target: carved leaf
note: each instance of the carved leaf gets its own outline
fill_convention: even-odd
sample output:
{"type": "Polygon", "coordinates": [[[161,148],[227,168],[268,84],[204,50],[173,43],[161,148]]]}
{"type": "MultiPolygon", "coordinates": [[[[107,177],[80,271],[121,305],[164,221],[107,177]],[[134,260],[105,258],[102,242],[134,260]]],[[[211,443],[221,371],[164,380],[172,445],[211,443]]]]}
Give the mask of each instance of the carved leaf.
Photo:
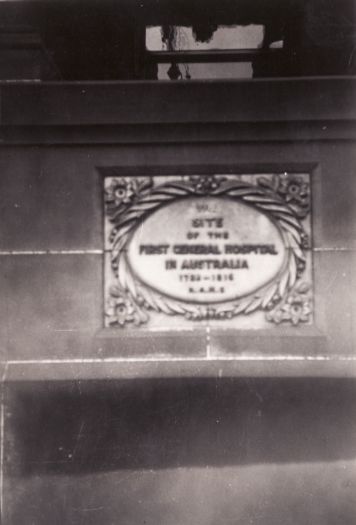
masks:
{"type": "Polygon", "coordinates": [[[146,177],[144,178],[139,180],[139,184],[138,185],[140,193],[141,193],[146,190],[148,190],[153,187],[153,182],[152,177],[146,177]]]}
{"type": "Polygon", "coordinates": [[[265,210],[272,212],[285,212],[285,207],[281,205],[277,204],[265,204],[263,203],[259,204],[258,202],[259,207],[265,210]]]}
{"type": "Polygon", "coordinates": [[[177,302],[169,300],[166,300],[167,307],[169,307],[170,308],[172,312],[183,314],[184,314],[188,311],[184,308],[183,308],[181,304],[177,302]]]}
{"type": "MultiPolygon", "coordinates": [[[[128,235],[132,229],[133,229],[136,224],[136,222],[132,221],[131,222],[125,225],[124,227],[120,228],[119,233],[117,234],[113,243],[113,246],[115,246],[117,242],[121,241],[121,239],[122,239],[126,240],[128,235]]],[[[118,229],[117,227],[116,230],[118,229]]]]}
{"type": "Polygon", "coordinates": [[[265,308],[266,308],[275,294],[277,290],[278,287],[276,283],[275,285],[271,286],[264,297],[263,301],[262,302],[262,307],[265,308]]]}
{"type": "Polygon", "coordinates": [[[235,315],[238,315],[244,312],[248,304],[249,304],[248,301],[244,300],[238,305],[236,305],[233,311],[235,315]]]}
{"type": "Polygon", "coordinates": [[[296,288],[297,292],[303,294],[309,291],[310,287],[310,285],[308,283],[302,282],[301,283],[300,282],[296,288]]]}
{"type": "Polygon", "coordinates": [[[278,212],[276,214],[276,218],[282,222],[284,223],[286,222],[290,224],[296,228],[298,230],[302,231],[302,227],[298,220],[292,215],[290,211],[286,210],[288,211],[278,212]]]}
{"type": "Polygon", "coordinates": [[[120,235],[124,233],[122,230],[123,230],[123,228],[131,225],[134,226],[136,221],[137,221],[138,216],[142,213],[138,214],[137,212],[134,213],[130,211],[124,215],[119,217],[114,223],[116,230],[120,229],[120,235]]]}
{"type": "Polygon", "coordinates": [[[135,300],[137,299],[137,292],[134,280],[130,271],[127,264],[125,257],[121,257],[121,269],[125,276],[125,281],[126,287],[129,291],[135,300]]]}
{"type": "Polygon", "coordinates": [[[261,299],[262,298],[258,297],[254,299],[245,310],[246,315],[247,314],[250,313],[258,308],[261,304],[261,299]]]}
{"type": "Polygon", "coordinates": [[[293,246],[293,251],[296,257],[301,260],[304,261],[306,260],[306,256],[302,250],[302,249],[297,246],[295,246],[294,248],[293,246]]]}
{"type": "Polygon", "coordinates": [[[262,186],[270,189],[274,189],[275,187],[275,183],[272,178],[272,180],[266,177],[262,177],[262,176],[257,179],[258,184],[262,186]]]}
{"type": "Polygon", "coordinates": [[[280,296],[283,297],[287,288],[289,277],[289,272],[287,271],[282,275],[278,289],[279,291],[280,296]]]}
{"type": "Polygon", "coordinates": [[[128,291],[129,287],[127,282],[127,278],[128,274],[124,257],[120,256],[118,259],[118,279],[119,283],[123,289],[123,290],[128,291]]]}
{"type": "Polygon", "coordinates": [[[260,195],[260,191],[259,190],[252,187],[246,187],[248,188],[234,189],[230,189],[228,192],[229,196],[235,197],[239,197],[247,195],[260,195]]]}
{"type": "MultiPolygon", "coordinates": [[[[295,228],[291,226],[288,222],[284,221],[282,222],[283,228],[283,229],[287,230],[287,231],[293,238],[295,242],[299,245],[301,244],[301,236],[300,231],[295,228]]],[[[291,246],[294,246],[294,242],[291,243],[291,246]]]]}
{"type": "Polygon", "coordinates": [[[181,196],[191,192],[194,191],[191,187],[178,184],[177,184],[170,183],[163,186],[159,186],[154,193],[154,194],[158,194],[167,195],[173,197],[177,196],[181,196]]]}
{"type": "Polygon", "coordinates": [[[289,264],[289,286],[291,289],[294,285],[296,281],[297,275],[297,267],[295,258],[294,254],[291,254],[289,264]]]}
{"type": "Polygon", "coordinates": [[[172,312],[172,311],[169,307],[166,302],[160,295],[156,294],[155,293],[153,300],[155,304],[159,311],[161,311],[167,314],[171,314],[172,312]]]}
{"type": "MultiPolygon", "coordinates": [[[[276,202],[277,201],[273,198],[269,196],[264,196],[262,195],[258,197],[258,202],[275,204],[276,202]]],[[[256,202],[256,197],[254,196],[248,195],[244,197],[244,200],[254,202],[256,202]]]]}
{"type": "Polygon", "coordinates": [[[113,246],[112,251],[112,260],[113,260],[117,259],[125,246],[125,245],[127,241],[127,237],[122,237],[122,238],[117,240],[113,246]]]}
{"type": "Polygon", "coordinates": [[[138,319],[137,320],[137,324],[140,324],[145,323],[148,321],[149,317],[147,313],[140,308],[136,308],[138,309],[136,310],[138,319]]]}
{"type": "Polygon", "coordinates": [[[136,204],[136,208],[141,208],[141,204],[142,205],[146,203],[152,203],[152,205],[156,204],[156,205],[161,203],[165,201],[169,201],[172,200],[172,196],[170,193],[160,192],[158,193],[153,193],[146,196],[140,200],[138,204],[136,204]]]}
{"type": "Polygon", "coordinates": [[[139,206],[135,205],[131,207],[130,212],[127,216],[129,218],[134,218],[140,216],[145,212],[149,210],[154,209],[162,204],[162,199],[157,199],[154,201],[146,202],[141,202],[139,206]]]}

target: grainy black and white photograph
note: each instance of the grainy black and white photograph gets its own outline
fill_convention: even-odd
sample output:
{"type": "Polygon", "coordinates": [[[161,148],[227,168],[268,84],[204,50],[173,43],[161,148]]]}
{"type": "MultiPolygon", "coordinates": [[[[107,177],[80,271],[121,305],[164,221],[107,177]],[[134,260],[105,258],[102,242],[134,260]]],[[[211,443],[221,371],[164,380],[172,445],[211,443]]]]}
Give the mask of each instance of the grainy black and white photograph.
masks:
{"type": "Polygon", "coordinates": [[[356,525],[356,0],[0,0],[0,504],[2,525],[356,525]]]}

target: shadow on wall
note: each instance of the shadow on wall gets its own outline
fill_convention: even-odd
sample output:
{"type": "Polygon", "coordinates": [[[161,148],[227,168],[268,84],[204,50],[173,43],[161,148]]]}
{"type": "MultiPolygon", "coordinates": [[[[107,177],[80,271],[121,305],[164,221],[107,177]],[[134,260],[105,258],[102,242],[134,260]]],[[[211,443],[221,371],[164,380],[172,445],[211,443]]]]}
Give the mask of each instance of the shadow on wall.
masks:
{"type": "Polygon", "coordinates": [[[190,379],[115,381],[16,383],[7,385],[6,399],[5,452],[8,461],[6,472],[14,475],[53,474],[78,474],[125,469],[160,469],[184,466],[219,466],[267,463],[331,461],[356,457],[356,381],[341,379],[274,379],[190,379]]]}

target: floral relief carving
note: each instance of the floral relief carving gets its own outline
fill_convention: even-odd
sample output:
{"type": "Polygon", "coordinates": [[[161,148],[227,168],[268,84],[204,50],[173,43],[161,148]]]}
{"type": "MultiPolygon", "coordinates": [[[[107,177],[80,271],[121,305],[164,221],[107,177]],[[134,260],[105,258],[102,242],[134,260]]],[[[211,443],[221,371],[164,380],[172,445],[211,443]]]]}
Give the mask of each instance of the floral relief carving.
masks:
{"type": "Polygon", "coordinates": [[[264,177],[260,177],[258,181],[260,185],[270,189],[275,192],[283,198],[289,206],[291,206],[298,217],[303,219],[310,211],[310,189],[309,185],[302,177],[295,174],[289,174],[286,172],[282,174],[275,175],[271,178],[264,177]]]}
{"type": "Polygon", "coordinates": [[[310,239],[301,222],[310,212],[310,190],[308,181],[305,177],[294,174],[255,176],[253,184],[244,181],[240,176],[198,175],[176,178],[167,177],[164,183],[155,185],[153,177],[126,177],[113,175],[107,167],[104,174],[111,175],[105,190],[105,203],[107,217],[111,226],[108,237],[110,245],[111,267],[116,283],[108,288],[105,312],[106,326],[124,327],[128,325],[137,326],[148,321],[150,311],[172,315],[182,315],[187,319],[193,321],[216,319],[230,319],[239,315],[250,315],[259,310],[264,310],[266,320],[277,325],[284,323],[295,325],[312,322],[311,285],[303,280],[306,267],[306,251],[310,249],[310,239]],[[268,215],[280,228],[288,256],[282,272],[278,277],[256,292],[238,299],[217,303],[196,304],[163,295],[140,282],[132,272],[125,254],[133,232],[143,220],[159,208],[180,199],[186,199],[194,196],[212,196],[245,203],[268,215]]]}
{"type": "Polygon", "coordinates": [[[132,323],[137,326],[147,321],[148,317],[146,313],[138,306],[137,302],[132,299],[120,286],[116,285],[111,287],[109,291],[109,297],[107,301],[106,309],[105,313],[109,326],[119,325],[120,328],[127,324],[132,323]]]}
{"type": "Polygon", "coordinates": [[[267,320],[278,324],[285,322],[289,322],[297,326],[300,323],[307,323],[311,320],[312,310],[310,292],[311,286],[307,283],[303,282],[299,282],[294,288],[278,305],[278,306],[266,314],[267,320]]]}
{"type": "Polygon", "coordinates": [[[210,175],[206,176],[193,176],[189,177],[192,186],[197,194],[202,194],[206,195],[212,193],[219,188],[220,185],[225,179],[221,177],[219,178],[214,175],[210,175]]]}
{"type": "Polygon", "coordinates": [[[148,177],[144,178],[120,177],[112,179],[112,180],[109,186],[105,187],[105,199],[106,209],[109,216],[115,216],[119,212],[121,212],[135,202],[143,192],[152,186],[152,179],[148,177]]]}

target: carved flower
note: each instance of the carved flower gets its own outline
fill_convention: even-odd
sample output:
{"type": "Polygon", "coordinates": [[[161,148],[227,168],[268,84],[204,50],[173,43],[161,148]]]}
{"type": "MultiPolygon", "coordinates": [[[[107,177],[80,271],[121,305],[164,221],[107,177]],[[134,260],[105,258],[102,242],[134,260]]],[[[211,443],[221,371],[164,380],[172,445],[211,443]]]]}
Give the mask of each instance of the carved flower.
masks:
{"type": "Polygon", "coordinates": [[[287,175],[279,178],[278,193],[283,196],[287,202],[293,204],[297,204],[302,207],[309,207],[309,188],[307,183],[302,179],[304,178],[294,176],[290,177],[287,175]]]}
{"type": "Polygon", "coordinates": [[[283,312],[292,323],[293,325],[297,325],[300,322],[308,322],[310,319],[311,311],[310,304],[308,298],[302,295],[294,293],[290,295],[287,299],[285,305],[281,308],[283,312]]]}
{"type": "Polygon", "coordinates": [[[110,324],[118,324],[123,327],[127,322],[131,322],[135,320],[135,308],[133,304],[130,299],[122,294],[120,290],[116,287],[112,287],[110,291],[111,296],[108,300],[106,314],[110,319],[110,324]]]}
{"type": "Polygon", "coordinates": [[[136,179],[130,178],[117,178],[112,180],[110,185],[106,189],[106,202],[112,204],[117,207],[123,204],[128,204],[133,201],[134,197],[138,192],[138,185],[136,179]]]}
{"type": "Polygon", "coordinates": [[[213,174],[208,176],[191,176],[189,179],[197,193],[206,194],[210,193],[217,189],[221,183],[222,179],[217,179],[213,174]]]}
{"type": "Polygon", "coordinates": [[[301,322],[306,322],[310,321],[312,311],[310,301],[308,294],[310,287],[307,283],[299,282],[294,291],[289,294],[284,301],[273,310],[267,313],[266,316],[267,320],[280,324],[281,322],[288,321],[295,325],[301,322]]]}

